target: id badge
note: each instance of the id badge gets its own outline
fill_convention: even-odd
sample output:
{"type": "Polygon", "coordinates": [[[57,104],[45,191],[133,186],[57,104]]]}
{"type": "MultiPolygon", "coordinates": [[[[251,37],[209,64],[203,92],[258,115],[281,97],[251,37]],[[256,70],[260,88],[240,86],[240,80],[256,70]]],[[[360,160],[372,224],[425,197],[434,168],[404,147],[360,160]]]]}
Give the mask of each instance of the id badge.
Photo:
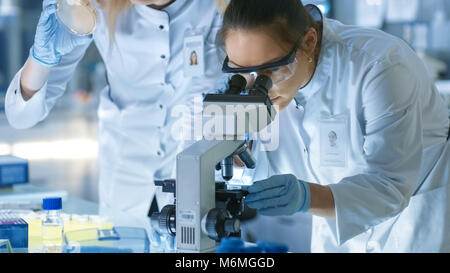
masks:
{"type": "Polygon", "coordinates": [[[320,121],[320,163],[322,167],[347,167],[347,157],[349,140],[348,131],[348,125],[347,116],[343,115],[338,116],[323,116],[320,121]]]}
{"type": "Polygon", "coordinates": [[[192,36],[186,36],[184,40],[184,73],[185,77],[198,77],[204,75],[205,64],[204,43],[204,39],[203,35],[194,35],[192,36]]]}

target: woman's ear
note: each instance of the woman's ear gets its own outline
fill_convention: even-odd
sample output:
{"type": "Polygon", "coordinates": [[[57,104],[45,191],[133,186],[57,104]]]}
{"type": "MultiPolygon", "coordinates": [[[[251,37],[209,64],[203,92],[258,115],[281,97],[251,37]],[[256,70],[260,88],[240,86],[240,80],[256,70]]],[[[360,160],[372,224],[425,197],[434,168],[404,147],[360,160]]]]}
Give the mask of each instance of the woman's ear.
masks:
{"type": "Polygon", "coordinates": [[[318,43],[318,34],[315,28],[311,27],[305,34],[303,39],[301,48],[304,53],[308,56],[314,56],[314,54],[316,47],[318,43]]]}

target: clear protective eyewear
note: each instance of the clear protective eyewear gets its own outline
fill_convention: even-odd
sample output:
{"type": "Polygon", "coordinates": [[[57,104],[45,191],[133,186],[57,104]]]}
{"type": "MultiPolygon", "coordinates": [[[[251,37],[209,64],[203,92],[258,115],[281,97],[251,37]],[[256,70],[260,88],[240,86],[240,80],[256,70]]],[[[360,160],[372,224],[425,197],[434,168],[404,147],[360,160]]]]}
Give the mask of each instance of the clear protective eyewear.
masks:
{"type": "Polygon", "coordinates": [[[225,59],[222,69],[223,73],[228,73],[239,74],[243,76],[248,80],[256,77],[260,75],[265,75],[271,78],[273,84],[277,84],[289,79],[297,72],[298,62],[296,58],[297,46],[295,46],[293,50],[286,56],[277,61],[267,64],[257,66],[249,67],[240,67],[229,61],[228,55],[225,59]]]}
{"type": "Polygon", "coordinates": [[[98,16],[97,12],[92,4],[87,0],[59,0],[57,3],[57,8],[56,15],[59,21],[72,33],[79,36],[85,36],[89,35],[93,33],[96,27],[98,16]]]}

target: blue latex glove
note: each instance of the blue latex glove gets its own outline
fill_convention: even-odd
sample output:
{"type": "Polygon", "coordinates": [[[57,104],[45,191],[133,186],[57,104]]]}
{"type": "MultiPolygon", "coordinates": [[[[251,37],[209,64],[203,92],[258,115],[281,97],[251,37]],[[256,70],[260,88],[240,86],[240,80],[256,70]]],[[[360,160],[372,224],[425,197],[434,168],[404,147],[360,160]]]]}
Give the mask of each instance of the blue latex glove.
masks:
{"type": "Polygon", "coordinates": [[[305,213],[310,209],[310,191],[309,186],[306,182],[300,181],[293,175],[277,175],[265,180],[254,182],[254,184],[248,188],[248,194],[245,199],[250,208],[258,209],[259,213],[263,215],[270,216],[291,215],[298,212],[305,213]]]}
{"type": "Polygon", "coordinates": [[[152,252],[169,252],[167,253],[175,252],[176,245],[176,241],[174,237],[167,235],[163,235],[157,230],[153,228],[152,227],[150,234],[151,253],[152,252]]]}
{"type": "Polygon", "coordinates": [[[174,236],[164,235],[163,238],[163,243],[164,249],[166,253],[171,253],[175,252],[176,248],[176,240],[174,236]]]}
{"type": "Polygon", "coordinates": [[[162,247],[161,238],[162,237],[161,235],[156,229],[152,228],[151,227],[150,234],[150,244],[152,248],[157,249],[162,247]]]}
{"type": "Polygon", "coordinates": [[[43,10],[37,26],[34,43],[30,51],[30,56],[36,61],[46,66],[54,66],[60,63],[63,56],[73,51],[77,47],[89,43],[92,39],[92,35],[86,36],[77,36],[68,31],[59,21],[56,17],[56,12],[57,8],[56,4],[58,0],[43,0],[43,10]]]}

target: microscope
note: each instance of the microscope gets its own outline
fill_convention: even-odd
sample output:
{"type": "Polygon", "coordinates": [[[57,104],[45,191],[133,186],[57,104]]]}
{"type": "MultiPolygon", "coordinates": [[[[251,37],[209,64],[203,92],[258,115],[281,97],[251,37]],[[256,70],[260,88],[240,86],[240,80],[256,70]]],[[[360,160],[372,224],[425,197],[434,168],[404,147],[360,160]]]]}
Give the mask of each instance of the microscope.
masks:
{"type": "Polygon", "coordinates": [[[247,193],[244,189],[229,189],[226,182],[233,178],[234,157],[238,157],[249,169],[255,168],[255,160],[249,150],[245,135],[259,132],[274,120],[276,113],[268,96],[268,92],[272,86],[272,80],[266,76],[258,76],[252,88],[246,91],[247,81],[242,75],[234,75],[229,82],[229,89],[223,94],[207,94],[203,101],[203,119],[213,123],[225,130],[217,130],[203,135],[203,139],[195,143],[177,155],[176,169],[176,180],[155,181],[155,185],[162,186],[163,192],[174,193],[175,205],[167,205],[158,213],[154,213],[151,217],[152,226],[162,234],[176,236],[176,246],[177,252],[188,253],[197,253],[214,252],[216,245],[223,237],[241,237],[240,220],[246,206],[244,200],[247,193]],[[216,182],[216,171],[221,171],[221,176],[225,182],[216,182]]]}

